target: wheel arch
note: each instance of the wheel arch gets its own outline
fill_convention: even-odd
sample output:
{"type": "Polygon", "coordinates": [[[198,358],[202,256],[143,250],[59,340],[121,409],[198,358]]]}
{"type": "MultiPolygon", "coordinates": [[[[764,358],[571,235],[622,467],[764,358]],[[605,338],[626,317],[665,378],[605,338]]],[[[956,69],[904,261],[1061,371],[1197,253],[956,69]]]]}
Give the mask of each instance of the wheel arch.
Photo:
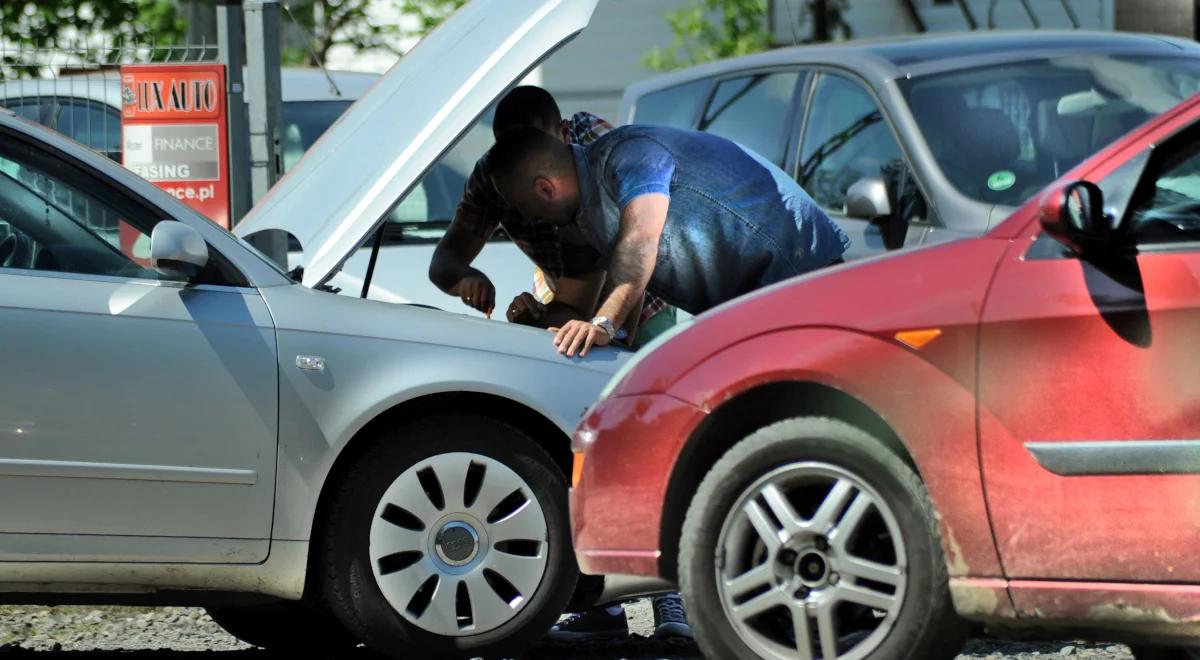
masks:
{"type": "Polygon", "coordinates": [[[305,589],[306,595],[319,588],[313,581],[320,575],[318,563],[321,555],[317,550],[321,528],[320,522],[327,514],[332,496],[343,475],[367,449],[371,443],[384,429],[393,428],[410,420],[436,415],[466,412],[506,423],[525,433],[549,454],[566,479],[570,479],[572,458],[569,436],[545,415],[522,403],[499,395],[480,392],[455,391],[428,394],[403,401],[380,412],[359,429],[342,448],[323,481],[314,511],[310,533],[308,566],[305,589]]]}
{"type": "Polygon", "coordinates": [[[711,412],[686,441],[671,471],[661,520],[659,569],[662,576],[677,581],[677,559],[684,518],[691,500],[686,494],[694,493],[709,470],[728,450],[751,433],[773,423],[796,417],[818,416],[837,419],[857,427],[878,439],[919,474],[917,464],[897,433],[878,413],[854,396],[824,383],[801,380],[788,380],[761,384],[739,393],[711,412]]]}

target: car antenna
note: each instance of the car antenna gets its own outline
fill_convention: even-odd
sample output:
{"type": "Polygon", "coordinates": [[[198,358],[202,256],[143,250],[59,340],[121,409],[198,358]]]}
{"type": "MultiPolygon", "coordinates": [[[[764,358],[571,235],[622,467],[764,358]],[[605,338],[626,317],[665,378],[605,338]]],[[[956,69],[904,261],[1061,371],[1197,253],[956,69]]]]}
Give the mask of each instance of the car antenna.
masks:
{"type": "MultiPolygon", "coordinates": [[[[309,39],[305,39],[305,44],[308,51],[313,60],[321,70],[329,84],[332,92],[339,97],[344,96],[332,77],[326,69],[324,64],[315,52],[312,46],[312,39],[316,36],[309,32],[309,39]]],[[[303,32],[307,32],[295,17],[287,3],[283,2],[281,5],[289,18],[297,28],[303,32]]]]}
{"type": "Polygon", "coordinates": [[[797,29],[798,26],[796,21],[793,17],[792,8],[792,0],[782,0],[784,4],[787,13],[789,25],[793,39],[793,46],[800,46],[797,29]]]}

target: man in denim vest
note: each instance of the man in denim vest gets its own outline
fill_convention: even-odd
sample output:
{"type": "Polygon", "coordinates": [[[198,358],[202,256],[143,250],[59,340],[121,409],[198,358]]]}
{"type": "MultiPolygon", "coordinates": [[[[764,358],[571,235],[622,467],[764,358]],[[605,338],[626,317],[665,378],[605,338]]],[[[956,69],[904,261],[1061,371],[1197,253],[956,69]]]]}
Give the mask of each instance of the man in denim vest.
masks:
{"type": "Polygon", "coordinates": [[[693,315],[751,291],[840,261],[850,239],[785,172],[755,153],[725,138],[700,132],[653,126],[628,126],[615,129],[586,147],[566,145],[535,130],[523,129],[507,133],[492,150],[492,176],[498,192],[525,218],[557,227],[578,229],[603,259],[613,289],[590,321],[572,320],[557,328],[554,341],[561,353],[585,355],[592,345],[607,345],[630,314],[634,314],[647,290],[693,315]]]}

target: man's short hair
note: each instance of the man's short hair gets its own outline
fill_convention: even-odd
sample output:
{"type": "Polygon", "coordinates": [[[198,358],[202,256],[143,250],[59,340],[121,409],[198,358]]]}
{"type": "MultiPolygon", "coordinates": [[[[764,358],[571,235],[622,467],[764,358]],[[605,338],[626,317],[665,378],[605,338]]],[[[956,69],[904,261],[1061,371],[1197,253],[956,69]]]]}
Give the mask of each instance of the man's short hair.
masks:
{"type": "Polygon", "coordinates": [[[513,129],[503,134],[488,154],[488,168],[497,189],[511,203],[513,192],[522,193],[539,176],[561,176],[574,168],[571,150],[560,140],[536,128],[523,127],[513,129]]]}
{"type": "Polygon", "coordinates": [[[536,86],[518,86],[504,96],[497,106],[493,122],[494,135],[499,136],[508,131],[520,127],[539,127],[547,130],[555,127],[562,121],[561,112],[553,96],[544,89],[536,86]]]}

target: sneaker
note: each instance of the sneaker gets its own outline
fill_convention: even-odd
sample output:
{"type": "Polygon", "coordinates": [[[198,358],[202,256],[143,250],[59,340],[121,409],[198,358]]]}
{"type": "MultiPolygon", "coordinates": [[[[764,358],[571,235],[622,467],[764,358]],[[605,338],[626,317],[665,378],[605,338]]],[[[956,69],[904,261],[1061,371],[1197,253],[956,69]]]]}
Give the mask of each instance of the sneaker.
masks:
{"type": "Polygon", "coordinates": [[[620,608],[617,613],[611,613],[608,608],[598,607],[582,613],[573,614],[556,624],[547,635],[548,639],[554,641],[569,641],[569,642],[622,637],[629,637],[628,621],[624,609],[620,608]]]}
{"type": "Polygon", "coordinates": [[[681,637],[692,638],[692,632],[687,620],[684,605],[681,597],[677,594],[670,594],[653,598],[653,603],[655,630],[653,636],[657,638],[681,637]]]}

